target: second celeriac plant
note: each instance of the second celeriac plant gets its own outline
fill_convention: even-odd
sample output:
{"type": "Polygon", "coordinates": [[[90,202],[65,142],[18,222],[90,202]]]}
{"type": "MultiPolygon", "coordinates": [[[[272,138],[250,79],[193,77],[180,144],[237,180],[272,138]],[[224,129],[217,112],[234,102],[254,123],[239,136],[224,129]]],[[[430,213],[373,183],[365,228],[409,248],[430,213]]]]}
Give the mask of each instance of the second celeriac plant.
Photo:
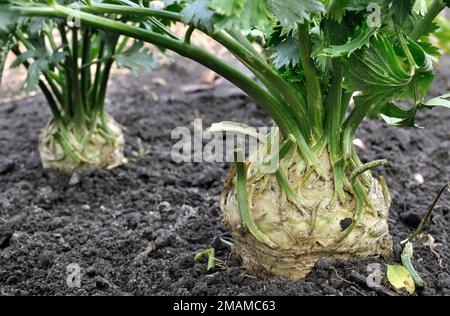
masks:
{"type": "MultiPolygon", "coordinates": [[[[39,151],[43,167],[57,169],[70,172],[88,168],[114,168],[126,162],[124,155],[124,137],[121,126],[106,112],[105,105],[108,84],[110,80],[111,72],[114,65],[130,69],[136,75],[143,71],[150,71],[155,67],[156,61],[149,49],[145,48],[142,42],[79,24],[75,17],[64,20],[41,17],[23,17],[4,27],[0,35],[8,40],[5,51],[15,54],[16,58],[11,67],[24,66],[28,72],[24,87],[25,93],[40,88],[51,110],[52,118],[48,124],[42,131],[39,138],[39,151]]],[[[3,23],[7,22],[11,17],[6,10],[0,13],[3,23]]]]}

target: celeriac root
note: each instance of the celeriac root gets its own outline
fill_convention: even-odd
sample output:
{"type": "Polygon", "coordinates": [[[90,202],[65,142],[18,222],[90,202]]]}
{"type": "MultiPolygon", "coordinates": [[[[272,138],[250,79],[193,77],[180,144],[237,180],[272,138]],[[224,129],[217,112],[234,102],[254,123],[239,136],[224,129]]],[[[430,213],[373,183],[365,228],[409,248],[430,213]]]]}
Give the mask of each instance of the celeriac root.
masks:
{"type": "Polygon", "coordinates": [[[71,144],[75,146],[77,155],[82,159],[75,159],[66,153],[58,141],[56,136],[60,131],[58,125],[53,122],[49,123],[42,131],[39,138],[39,151],[43,167],[60,170],[66,172],[73,172],[79,170],[106,169],[111,169],[119,166],[123,164],[127,161],[124,155],[124,147],[125,141],[121,126],[110,116],[106,114],[105,121],[109,130],[107,135],[101,132],[98,127],[90,136],[87,130],[82,137],[87,141],[77,140],[72,130],[70,135],[71,139],[71,144]]]}
{"type": "Polygon", "coordinates": [[[356,199],[347,192],[345,203],[340,202],[335,193],[333,173],[328,154],[324,153],[320,159],[328,172],[326,179],[313,176],[305,177],[305,172],[299,172],[296,163],[289,167],[288,180],[291,187],[298,195],[302,203],[303,212],[285,196],[278,183],[275,175],[266,175],[262,177],[255,177],[255,154],[247,162],[249,179],[247,188],[252,216],[258,228],[275,246],[259,242],[241,223],[236,188],[236,172],[234,168],[230,171],[222,197],[221,206],[224,216],[224,222],[231,232],[234,240],[234,251],[241,260],[244,266],[257,275],[274,275],[292,278],[303,278],[308,274],[318,259],[324,257],[332,259],[348,259],[359,256],[389,256],[392,252],[392,242],[388,227],[388,218],[390,199],[386,197],[382,185],[368,173],[371,182],[370,187],[366,187],[368,203],[364,203],[364,209],[356,216],[356,199]],[[354,223],[352,231],[347,227],[354,223]]]}

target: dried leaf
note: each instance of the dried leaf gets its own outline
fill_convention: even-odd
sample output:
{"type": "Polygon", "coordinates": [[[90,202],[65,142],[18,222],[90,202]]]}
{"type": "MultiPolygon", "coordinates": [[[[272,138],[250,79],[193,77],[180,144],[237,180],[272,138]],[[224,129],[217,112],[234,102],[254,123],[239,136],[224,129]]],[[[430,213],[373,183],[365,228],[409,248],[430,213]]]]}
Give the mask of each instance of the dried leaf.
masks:
{"type": "Polygon", "coordinates": [[[406,289],[410,295],[415,294],[415,284],[413,279],[411,275],[408,270],[404,267],[399,265],[388,265],[387,277],[391,285],[397,290],[406,289]]]}

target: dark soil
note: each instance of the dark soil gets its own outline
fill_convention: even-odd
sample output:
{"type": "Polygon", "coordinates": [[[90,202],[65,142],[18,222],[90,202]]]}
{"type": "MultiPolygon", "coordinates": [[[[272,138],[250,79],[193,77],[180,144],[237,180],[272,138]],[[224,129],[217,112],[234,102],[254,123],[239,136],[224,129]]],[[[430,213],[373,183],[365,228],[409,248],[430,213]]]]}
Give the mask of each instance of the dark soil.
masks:
{"type": "MultiPolygon", "coordinates": [[[[110,91],[110,112],[127,130],[127,155],[132,159],[128,165],[109,171],[86,172],[72,176],[41,169],[37,152],[37,132],[49,119],[49,111],[41,96],[0,104],[0,295],[295,295],[372,295],[383,294],[369,289],[354,277],[355,273],[368,276],[368,264],[399,262],[400,249],[399,242],[408,236],[417,225],[439,190],[450,179],[450,111],[440,110],[423,113],[419,121],[428,128],[421,130],[406,130],[389,127],[379,122],[366,122],[359,133],[366,147],[360,154],[364,161],[386,158],[392,163],[376,172],[387,177],[394,200],[391,213],[391,228],[396,244],[394,257],[387,261],[375,258],[357,259],[347,262],[333,262],[322,260],[305,280],[294,281],[276,278],[259,279],[248,274],[218,239],[229,236],[221,221],[219,198],[228,167],[223,164],[175,164],[171,159],[171,130],[178,126],[192,126],[193,119],[199,115],[207,124],[227,120],[241,121],[254,126],[267,126],[271,122],[247,97],[226,82],[210,90],[187,94],[180,91],[180,85],[196,82],[204,70],[183,59],[179,64],[157,72],[151,76],[142,78],[118,77],[110,91]],[[195,253],[214,246],[227,267],[207,273],[205,262],[193,263],[195,253]],[[81,288],[69,288],[66,283],[68,275],[67,266],[77,263],[81,268],[81,288]],[[146,155],[140,158],[133,158],[133,152],[139,150],[138,139],[142,140],[146,155]],[[158,88],[151,78],[164,78],[169,84],[158,88]],[[160,101],[153,100],[150,91],[158,91],[160,101]],[[421,174],[426,182],[419,184],[416,174],[421,174]]],[[[417,243],[414,263],[429,286],[419,295],[450,295],[450,204],[445,196],[426,229],[435,238],[435,253],[423,242],[417,243]]],[[[444,94],[450,87],[450,58],[442,62],[440,74],[432,91],[433,95],[444,94]]]]}

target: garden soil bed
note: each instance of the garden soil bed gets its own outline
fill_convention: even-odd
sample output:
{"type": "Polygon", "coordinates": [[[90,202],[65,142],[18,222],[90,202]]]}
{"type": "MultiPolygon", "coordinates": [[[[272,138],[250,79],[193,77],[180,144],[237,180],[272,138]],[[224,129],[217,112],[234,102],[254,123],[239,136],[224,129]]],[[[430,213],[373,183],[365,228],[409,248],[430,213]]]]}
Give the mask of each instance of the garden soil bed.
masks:
{"type": "MultiPolygon", "coordinates": [[[[127,129],[127,156],[131,159],[127,165],[108,171],[84,172],[71,176],[41,168],[37,151],[37,131],[45,125],[50,115],[43,98],[39,95],[12,101],[3,101],[0,105],[0,295],[373,295],[384,294],[372,290],[354,278],[354,274],[368,275],[367,265],[398,262],[401,250],[399,243],[413,231],[440,189],[450,178],[450,111],[438,110],[420,115],[420,123],[428,128],[421,130],[406,130],[389,127],[380,122],[366,121],[358,135],[366,147],[359,152],[364,161],[388,158],[391,165],[378,170],[375,174],[387,176],[394,202],[391,211],[391,230],[396,244],[394,257],[386,261],[378,258],[357,259],[347,262],[320,261],[306,279],[293,281],[279,278],[256,278],[242,268],[218,238],[229,236],[221,221],[219,198],[228,168],[227,164],[175,164],[171,158],[171,147],[177,140],[171,140],[171,129],[180,126],[192,127],[193,118],[202,117],[205,125],[224,120],[240,121],[255,126],[267,126],[271,122],[248,98],[228,83],[222,82],[205,90],[191,85],[198,82],[206,70],[181,58],[178,63],[141,78],[118,76],[110,90],[108,106],[112,115],[127,129]],[[205,262],[194,263],[195,253],[214,246],[220,260],[224,261],[224,267],[207,273],[205,262]],[[68,268],[72,263],[81,266],[81,288],[71,288],[67,286],[68,268]],[[142,158],[135,154],[139,149],[140,138],[145,154],[142,158]],[[162,78],[168,83],[161,86],[162,81],[154,78],[162,78]]],[[[415,265],[428,284],[428,288],[418,291],[419,295],[450,295],[450,203],[447,195],[442,200],[426,230],[435,240],[434,251],[423,241],[416,244],[415,265]]],[[[442,60],[440,75],[432,90],[433,96],[445,93],[450,88],[450,58],[442,60]]]]}

